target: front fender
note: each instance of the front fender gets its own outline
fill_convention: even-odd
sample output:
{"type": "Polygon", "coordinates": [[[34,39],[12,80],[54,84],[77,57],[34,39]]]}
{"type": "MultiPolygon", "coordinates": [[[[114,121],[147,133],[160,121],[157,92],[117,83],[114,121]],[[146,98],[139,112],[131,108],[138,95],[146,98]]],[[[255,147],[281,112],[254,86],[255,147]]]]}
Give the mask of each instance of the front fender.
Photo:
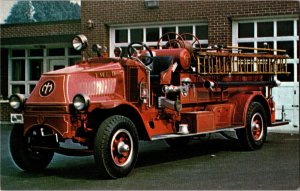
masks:
{"type": "Polygon", "coordinates": [[[110,116],[115,115],[121,115],[126,117],[130,119],[135,125],[137,129],[139,134],[139,138],[145,140],[150,140],[150,137],[148,132],[147,131],[150,127],[149,128],[149,123],[147,123],[147,119],[145,117],[139,110],[136,106],[129,102],[125,102],[120,100],[121,101],[108,102],[96,104],[92,104],[90,108],[89,109],[90,117],[93,117],[92,121],[99,120],[99,116],[101,116],[100,122],[101,121],[110,116]]]}

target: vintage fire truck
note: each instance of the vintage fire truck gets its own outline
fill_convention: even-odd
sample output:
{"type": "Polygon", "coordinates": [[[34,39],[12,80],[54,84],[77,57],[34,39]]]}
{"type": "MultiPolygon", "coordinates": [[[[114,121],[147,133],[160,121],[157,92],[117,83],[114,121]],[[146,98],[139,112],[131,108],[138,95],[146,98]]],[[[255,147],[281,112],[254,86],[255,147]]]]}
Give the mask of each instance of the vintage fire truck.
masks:
{"type": "Polygon", "coordinates": [[[255,48],[224,46],[214,46],[202,49],[199,39],[191,34],[179,34],[171,32],[162,35],[158,41],[156,47],[149,47],[141,42],[134,42],[130,43],[126,52],[117,57],[108,57],[99,44],[93,45],[90,51],[86,36],[78,35],[72,40],[74,49],[82,52],[82,60],[75,65],[43,74],[30,96],[26,98],[19,94],[11,95],[9,102],[15,112],[11,114],[11,122],[15,124],[11,132],[10,143],[11,155],[16,164],[22,169],[28,171],[36,171],[46,168],[52,159],[55,152],[67,155],[94,155],[95,164],[100,176],[108,178],[117,178],[126,176],[134,167],[138,157],[139,140],[154,141],[163,139],[172,147],[181,147],[187,144],[193,138],[216,132],[235,131],[238,139],[245,148],[249,150],[261,149],[266,139],[267,133],[267,126],[277,126],[289,123],[285,119],[275,120],[275,103],[272,96],[272,88],[279,86],[280,82],[277,78],[277,74],[287,74],[287,56],[283,50],[276,50],[268,48],[255,48]],[[78,148],[70,147],[65,142],[71,141],[82,146],[78,148]],[[252,54],[246,51],[252,49],[252,54]]]}

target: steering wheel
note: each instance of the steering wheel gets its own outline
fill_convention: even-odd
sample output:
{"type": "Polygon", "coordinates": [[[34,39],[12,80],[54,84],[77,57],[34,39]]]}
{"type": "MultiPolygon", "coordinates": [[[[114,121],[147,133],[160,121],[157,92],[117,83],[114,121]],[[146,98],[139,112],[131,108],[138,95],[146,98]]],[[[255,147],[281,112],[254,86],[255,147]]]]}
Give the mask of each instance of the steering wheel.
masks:
{"type": "Polygon", "coordinates": [[[153,59],[153,54],[150,48],[145,44],[141,42],[133,42],[129,44],[127,48],[128,55],[130,59],[135,59],[142,63],[143,65],[147,66],[152,63],[153,59]],[[146,54],[146,55],[141,55],[139,50],[138,50],[132,45],[136,45],[135,44],[139,45],[143,47],[147,50],[146,54]],[[145,59],[144,63],[141,59],[141,57],[144,61],[145,59]],[[149,54],[147,54],[148,53],[149,51],[149,54]]]}
{"type": "Polygon", "coordinates": [[[174,32],[168,32],[164,34],[160,37],[160,38],[157,43],[157,48],[160,49],[160,47],[167,48],[185,48],[184,40],[181,35],[178,34],[174,32]],[[165,37],[166,39],[167,37],[167,42],[163,47],[161,44],[165,37]],[[175,38],[171,38],[170,36],[174,36],[175,34],[175,38]]]}

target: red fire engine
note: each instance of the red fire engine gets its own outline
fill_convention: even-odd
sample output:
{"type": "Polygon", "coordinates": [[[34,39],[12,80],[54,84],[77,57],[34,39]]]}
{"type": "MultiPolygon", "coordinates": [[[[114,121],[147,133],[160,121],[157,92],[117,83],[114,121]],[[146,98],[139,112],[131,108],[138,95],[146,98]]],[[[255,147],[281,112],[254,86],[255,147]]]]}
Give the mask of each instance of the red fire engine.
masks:
{"type": "Polygon", "coordinates": [[[83,35],[76,36],[73,40],[73,45],[75,49],[82,52],[82,61],[73,66],[43,74],[31,95],[27,98],[19,94],[11,95],[10,100],[10,106],[17,112],[11,113],[11,121],[15,124],[11,133],[10,143],[11,155],[17,165],[25,171],[35,171],[44,169],[51,161],[55,152],[67,155],[94,155],[97,170],[102,177],[116,178],[126,176],[133,168],[137,160],[139,140],[154,141],[164,139],[170,146],[179,147],[187,144],[191,138],[211,133],[235,130],[238,138],[243,146],[249,150],[255,150],[261,148],[266,140],[267,132],[267,126],[275,126],[289,124],[284,120],[275,120],[275,103],[272,97],[272,88],[279,86],[280,82],[277,78],[277,74],[287,74],[287,56],[283,50],[276,50],[267,48],[227,47],[215,46],[202,49],[199,39],[191,34],[166,33],[158,41],[156,47],[149,47],[140,42],[134,42],[128,45],[127,56],[110,57],[102,50],[100,45],[92,45],[93,54],[88,48],[87,38],[83,35]],[[70,148],[65,144],[66,140],[83,145],[79,148],[70,148]],[[252,53],[244,52],[251,49],[252,53]]]}

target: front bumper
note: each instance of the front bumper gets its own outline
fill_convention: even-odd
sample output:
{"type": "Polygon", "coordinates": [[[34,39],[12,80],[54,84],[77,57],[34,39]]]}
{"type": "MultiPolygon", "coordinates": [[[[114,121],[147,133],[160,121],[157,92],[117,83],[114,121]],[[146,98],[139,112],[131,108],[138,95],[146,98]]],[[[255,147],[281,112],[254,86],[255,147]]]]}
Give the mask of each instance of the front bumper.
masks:
{"type": "Polygon", "coordinates": [[[32,114],[27,114],[29,113],[24,114],[20,113],[11,113],[11,123],[16,124],[24,124],[24,134],[26,134],[30,129],[38,126],[42,126],[53,130],[57,133],[63,138],[72,138],[73,135],[72,130],[71,115],[69,114],[46,114],[42,113],[36,114],[38,113],[32,114]]]}

